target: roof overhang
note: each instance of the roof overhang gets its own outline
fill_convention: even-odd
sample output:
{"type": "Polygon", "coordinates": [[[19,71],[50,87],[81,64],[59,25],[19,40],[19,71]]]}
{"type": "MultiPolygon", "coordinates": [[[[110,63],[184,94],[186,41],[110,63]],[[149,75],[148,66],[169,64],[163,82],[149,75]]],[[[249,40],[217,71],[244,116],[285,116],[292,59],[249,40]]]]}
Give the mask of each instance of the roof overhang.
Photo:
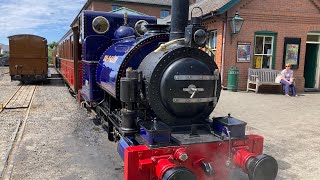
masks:
{"type": "Polygon", "coordinates": [[[217,11],[212,11],[208,13],[203,15],[203,18],[204,20],[207,19],[214,17],[219,16],[225,13],[230,9],[239,3],[242,0],[232,0],[226,4],[219,9],[215,10],[217,11]]]}

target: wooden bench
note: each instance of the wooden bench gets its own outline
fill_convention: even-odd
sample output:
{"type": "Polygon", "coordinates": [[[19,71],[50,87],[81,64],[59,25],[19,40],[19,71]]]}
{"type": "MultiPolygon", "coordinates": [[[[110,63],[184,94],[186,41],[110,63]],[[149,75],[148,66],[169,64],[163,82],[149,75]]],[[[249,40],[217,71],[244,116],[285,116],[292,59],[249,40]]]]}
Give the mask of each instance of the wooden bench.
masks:
{"type": "Polygon", "coordinates": [[[278,70],[266,69],[255,69],[249,68],[248,71],[247,91],[247,92],[250,90],[254,91],[258,94],[259,86],[264,85],[270,85],[277,86],[281,86],[281,84],[279,83],[275,83],[275,78],[276,80],[277,75],[281,73],[282,72],[278,70]],[[250,88],[250,85],[255,85],[255,88],[250,88]]]}

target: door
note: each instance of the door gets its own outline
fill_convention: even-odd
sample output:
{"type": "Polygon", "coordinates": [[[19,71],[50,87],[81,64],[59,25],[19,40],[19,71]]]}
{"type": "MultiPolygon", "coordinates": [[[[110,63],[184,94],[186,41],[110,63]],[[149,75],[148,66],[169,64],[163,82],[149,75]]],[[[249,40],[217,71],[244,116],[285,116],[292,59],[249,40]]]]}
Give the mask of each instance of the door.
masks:
{"type": "Polygon", "coordinates": [[[305,62],[304,74],[305,82],[305,88],[315,88],[316,78],[317,61],[318,57],[318,53],[319,45],[317,44],[307,44],[305,62]]]}

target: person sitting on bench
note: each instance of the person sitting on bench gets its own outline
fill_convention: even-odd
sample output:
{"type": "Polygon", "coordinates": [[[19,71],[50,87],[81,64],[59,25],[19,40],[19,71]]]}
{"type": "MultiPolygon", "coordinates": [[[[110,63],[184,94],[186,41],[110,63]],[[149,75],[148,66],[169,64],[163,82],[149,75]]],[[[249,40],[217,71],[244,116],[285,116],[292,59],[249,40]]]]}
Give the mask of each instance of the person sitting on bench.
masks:
{"type": "Polygon", "coordinates": [[[290,96],[289,93],[291,87],[292,90],[292,96],[296,97],[297,96],[296,94],[296,90],[294,85],[293,76],[293,70],[291,70],[291,64],[286,64],[286,68],[283,70],[281,72],[282,77],[281,78],[281,83],[284,87],[285,85],[285,94],[286,96],[290,96]]]}

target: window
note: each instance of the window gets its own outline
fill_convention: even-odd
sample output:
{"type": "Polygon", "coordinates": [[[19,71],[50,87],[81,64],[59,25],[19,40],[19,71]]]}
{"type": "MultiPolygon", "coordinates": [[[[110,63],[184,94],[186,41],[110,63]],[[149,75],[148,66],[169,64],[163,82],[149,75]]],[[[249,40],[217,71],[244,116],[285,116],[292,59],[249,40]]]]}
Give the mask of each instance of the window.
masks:
{"type": "Polygon", "coordinates": [[[320,40],[320,33],[314,32],[316,33],[311,33],[313,32],[307,34],[307,43],[312,44],[319,44],[320,40]]]}
{"type": "Polygon", "coordinates": [[[107,32],[109,30],[110,26],[109,22],[105,17],[99,16],[95,18],[94,19],[92,22],[92,27],[95,32],[99,34],[103,34],[107,32]]]}
{"type": "Polygon", "coordinates": [[[266,68],[270,69],[273,68],[274,60],[274,53],[273,55],[274,47],[275,36],[260,35],[256,35],[255,38],[255,45],[254,64],[254,68],[260,69],[262,68],[266,68]]]}
{"type": "Polygon", "coordinates": [[[170,15],[170,11],[168,10],[161,10],[160,14],[160,18],[164,18],[170,15]]]}
{"type": "Polygon", "coordinates": [[[215,30],[213,31],[211,31],[210,34],[209,39],[208,37],[207,43],[206,45],[208,49],[207,52],[212,58],[213,56],[214,61],[215,59],[216,52],[217,42],[217,31],[215,30]]]}
{"type": "Polygon", "coordinates": [[[215,30],[216,31],[211,31],[210,34],[208,44],[208,48],[209,46],[212,50],[216,50],[217,40],[217,31],[215,30]]]}
{"type": "Polygon", "coordinates": [[[73,60],[74,60],[74,38],[72,34],[70,37],[70,52],[71,50],[70,59],[73,60]]]}
{"type": "Polygon", "coordinates": [[[112,11],[116,10],[122,7],[117,5],[112,5],[112,11]]]}
{"type": "Polygon", "coordinates": [[[83,32],[83,28],[85,28],[81,25],[85,23],[82,22],[83,18],[82,19],[83,15],[82,13],[79,17],[79,21],[78,19],[79,23],[79,43],[82,44],[82,39],[84,39],[84,34],[81,32],[83,32]]]}

